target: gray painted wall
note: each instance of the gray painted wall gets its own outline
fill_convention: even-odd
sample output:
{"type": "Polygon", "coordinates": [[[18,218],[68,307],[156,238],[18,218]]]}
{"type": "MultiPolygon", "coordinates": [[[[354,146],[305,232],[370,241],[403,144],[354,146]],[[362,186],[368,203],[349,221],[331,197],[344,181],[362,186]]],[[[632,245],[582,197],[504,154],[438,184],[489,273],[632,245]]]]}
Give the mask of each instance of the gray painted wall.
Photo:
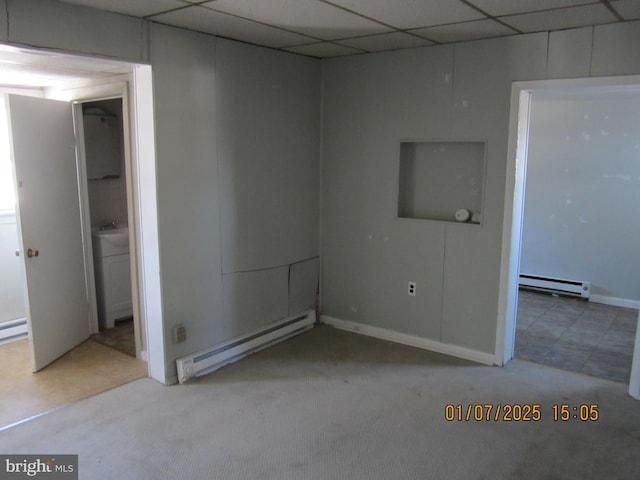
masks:
{"type": "Polygon", "coordinates": [[[640,55],[634,46],[640,39],[640,22],[622,25],[543,33],[326,60],[323,65],[323,126],[322,303],[324,314],[489,353],[495,350],[499,275],[511,82],[519,80],[640,73],[640,55]],[[398,141],[402,139],[465,140],[487,140],[487,159],[482,226],[397,218],[398,141]],[[407,296],[407,281],[417,281],[417,296],[407,296]]]}
{"type": "Polygon", "coordinates": [[[319,123],[319,61],[246,45],[172,27],[153,25],[150,56],[154,75],[158,177],[158,197],[163,304],[167,329],[179,324],[187,325],[187,342],[174,346],[168,338],[165,343],[171,370],[176,358],[216,344],[288,316],[290,301],[302,309],[313,308],[317,283],[303,277],[290,296],[290,265],[318,257],[319,123]]]}
{"type": "MultiPolygon", "coordinates": [[[[215,82],[216,74],[215,38],[170,27],[153,26],[151,40],[156,136],[158,215],[166,358],[170,362],[183,355],[191,353],[212,344],[214,339],[226,337],[221,309],[222,297],[220,242],[220,204],[217,192],[218,180],[215,82]],[[185,324],[187,331],[187,342],[175,345],[171,343],[170,329],[179,324],[185,324]]],[[[176,366],[169,363],[169,375],[176,366]]]]}
{"type": "Polygon", "coordinates": [[[313,307],[317,287],[319,246],[319,180],[320,66],[318,61],[217,38],[218,73],[217,81],[220,187],[222,234],[222,276],[226,322],[231,336],[247,332],[265,324],[313,307]],[[300,268],[299,262],[315,267],[315,279],[290,273],[300,268]],[[299,310],[290,312],[289,304],[298,306],[299,310]]]}
{"type": "Polygon", "coordinates": [[[314,306],[318,280],[320,61],[304,57],[220,39],[206,35],[67,4],[40,0],[0,0],[0,16],[7,14],[9,29],[0,17],[0,39],[13,43],[150,63],[153,70],[156,138],[159,237],[165,335],[165,354],[168,380],[175,376],[175,359],[314,306]],[[187,342],[177,345],[171,344],[171,327],[180,324],[187,326],[187,342]]]}
{"type": "Polygon", "coordinates": [[[9,42],[30,46],[109,57],[132,61],[143,62],[147,60],[147,47],[146,22],[141,19],[48,0],[3,0],[0,4],[6,4],[6,8],[0,9],[0,21],[5,15],[9,22],[0,22],[0,38],[9,42]]]}
{"type": "Polygon", "coordinates": [[[638,210],[640,202],[640,93],[611,93],[547,94],[533,96],[530,113],[530,132],[521,259],[521,271],[525,273],[591,281],[593,294],[640,301],[640,259],[637,254],[640,225],[638,210]]]}
{"type": "MultiPolygon", "coordinates": [[[[511,81],[516,80],[640,73],[640,22],[333,59],[323,62],[323,218],[323,276],[324,310],[327,314],[487,352],[494,351],[509,109],[511,81]],[[398,141],[402,139],[488,140],[483,224],[479,226],[397,218],[398,141]],[[417,297],[407,298],[406,287],[409,280],[418,282],[417,297]]],[[[175,346],[165,341],[169,378],[174,372],[174,358],[222,341],[245,328],[252,328],[255,312],[265,312],[265,321],[312,303],[311,292],[315,291],[317,212],[317,173],[320,61],[221,40],[128,17],[42,0],[0,0],[0,39],[21,44],[151,63],[154,70],[156,114],[161,270],[166,334],[177,322],[187,325],[188,342],[175,346]],[[251,206],[264,201],[259,219],[251,206]],[[239,95],[233,106],[226,101],[226,95],[239,95]],[[286,248],[277,242],[289,238],[286,248]],[[222,178],[231,178],[233,189],[222,178]],[[279,192],[293,189],[288,197],[279,192]]]]}

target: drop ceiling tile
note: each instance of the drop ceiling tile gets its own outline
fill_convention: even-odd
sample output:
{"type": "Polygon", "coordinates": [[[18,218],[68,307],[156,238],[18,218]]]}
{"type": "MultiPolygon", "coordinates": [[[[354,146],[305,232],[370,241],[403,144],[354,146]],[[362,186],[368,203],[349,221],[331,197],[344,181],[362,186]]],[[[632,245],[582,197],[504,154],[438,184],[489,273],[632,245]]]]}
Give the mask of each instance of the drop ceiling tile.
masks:
{"type": "Polygon", "coordinates": [[[626,20],[633,20],[640,19],[640,1],[636,0],[611,0],[610,4],[611,4],[618,13],[626,20]]]}
{"type": "Polygon", "coordinates": [[[401,32],[394,32],[390,33],[347,39],[337,41],[342,45],[361,49],[369,52],[382,51],[433,45],[434,42],[401,32]]]}
{"type": "Polygon", "coordinates": [[[353,37],[390,31],[388,27],[320,1],[314,0],[216,0],[202,4],[207,7],[213,9],[304,34],[327,40],[332,39],[353,37]]]}
{"type": "Polygon", "coordinates": [[[207,8],[196,6],[187,8],[151,17],[151,20],[175,26],[187,28],[215,35],[243,41],[255,44],[277,48],[294,45],[306,44],[314,41],[314,39],[283,30],[211,10],[207,8]]]}
{"type": "Polygon", "coordinates": [[[327,42],[318,43],[287,48],[285,50],[296,53],[322,58],[342,56],[363,53],[363,51],[352,48],[327,42]]]}
{"type": "Polygon", "coordinates": [[[459,1],[448,0],[443,1],[407,0],[328,0],[331,2],[380,21],[400,29],[407,29],[437,25],[484,18],[480,12],[459,1]]]}
{"type": "Polygon", "coordinates": [[[441,43],[446,43],[457,42],[515,34],[515,31],[493,20],[487,19],[482,20],[446,25],[413,30],[411,32],[441,43]]]}
{"type": "Polygon", "coordinates": [[[618,20],[602,3],[583,6],[553,10],[542,12],[517,15],[501,17],[500,20],[524,32],[531,32],[548,31],[609,23],[618,20]]]}
{"type": "Polygon", "coordinates": [[[167,11],[173,9],[183,7],[191,3],[180,0],[137,0],[133,1],[129,0],[64,0],[65,2],[113,12],[139,17],[142,17],[167,11]]]}
{"type": "Polygon", "coordinates": [[[470,0],[471,3],[489,14],[493,16],[499,16],[541,11],[551,9],[561,8],[587,4],[598,3],[598,0],[504,0],[470,0]]]}

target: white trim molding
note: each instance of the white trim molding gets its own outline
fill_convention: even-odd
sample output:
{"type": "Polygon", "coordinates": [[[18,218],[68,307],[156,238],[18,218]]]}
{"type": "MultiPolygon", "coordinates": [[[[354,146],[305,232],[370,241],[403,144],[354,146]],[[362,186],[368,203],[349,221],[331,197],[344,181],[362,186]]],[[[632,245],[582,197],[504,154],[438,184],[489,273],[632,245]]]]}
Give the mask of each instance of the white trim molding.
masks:
{"type": "Polygon", "coordinates": [[[495,359],[493,354],[478,351],[440,342],[426,338],[398,332],[383,328],[340,319],[325,315],[321,315],[321,322],[339,329],[401,344],[468,360],[487,365],[496,365],[495,359]]]}
{"type": "Polygon", "coordinates": [[[591,293],[589,301],[593,303],[597,303],[619,307],[622,307],[636,309],[640,309],[640,300],[636,300],[600,295],[591,293]]]}

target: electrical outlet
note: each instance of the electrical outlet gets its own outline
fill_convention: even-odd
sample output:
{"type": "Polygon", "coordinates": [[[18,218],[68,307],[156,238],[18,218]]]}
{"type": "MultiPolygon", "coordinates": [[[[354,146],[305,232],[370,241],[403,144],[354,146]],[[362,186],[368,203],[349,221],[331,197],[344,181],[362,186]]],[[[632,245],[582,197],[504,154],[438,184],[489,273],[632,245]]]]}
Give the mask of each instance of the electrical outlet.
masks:
{"type": "Polygon", "coordinates": [[[412,296],[416,296],[416,283],[414,282],[409,282],[408,285],[408,295],[412,296]]]}
{"type": "Polygon", "coordinates": [[[181,343],[186,341],[186,327],[183,325],[179,325],[173,328],[173,339],[175,344],[181,343]]]}

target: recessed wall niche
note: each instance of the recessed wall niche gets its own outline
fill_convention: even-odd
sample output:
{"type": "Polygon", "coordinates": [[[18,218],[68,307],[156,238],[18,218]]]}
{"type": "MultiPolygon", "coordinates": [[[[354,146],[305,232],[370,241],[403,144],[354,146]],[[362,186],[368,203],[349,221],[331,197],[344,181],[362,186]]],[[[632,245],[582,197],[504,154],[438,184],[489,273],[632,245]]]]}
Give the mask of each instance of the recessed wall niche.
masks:
{"type": "Polygon", "coordinates": [[[400,146],[398,211],[398,217],[478,224],[482,222],[483,192],[485,173],[486,141],[401,141],[400,146]]]}

